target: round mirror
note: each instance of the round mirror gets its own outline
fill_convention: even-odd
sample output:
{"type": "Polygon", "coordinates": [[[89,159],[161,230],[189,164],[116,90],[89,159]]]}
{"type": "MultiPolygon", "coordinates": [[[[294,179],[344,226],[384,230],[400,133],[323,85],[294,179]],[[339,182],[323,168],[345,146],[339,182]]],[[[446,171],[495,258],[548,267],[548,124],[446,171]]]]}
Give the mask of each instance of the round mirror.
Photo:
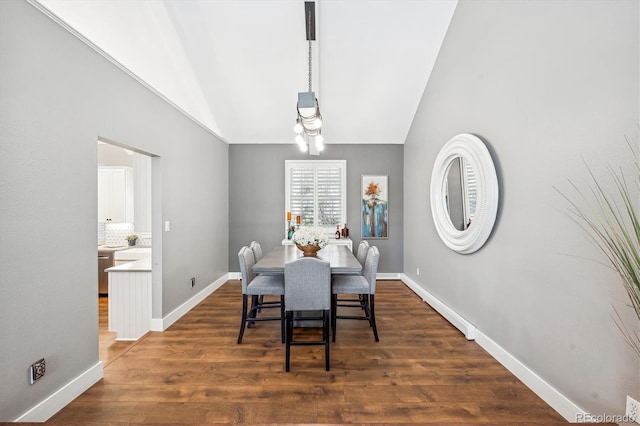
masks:
{"type": "Polygon", "coordinates": [[[475,171],[467,160],[460,156],[452,159],[448,166],[445,176],[446,181],[444,185],[444,191],[445,203],[451,223],[457,230],[462,231],[468,229],[473,221],[475,214],[477,195],[477,181],[475,171]]]}
{"type": "Polygon", "coordinates": [[[438,155],[435,162],[431,180],[431,208],[436,229],[441,239],[451,249],[464,254],[475,252],[487,241],[496,219],[498,200],[498,187],[496,171],[490,155],[484,143],[472,134],[461,134],[448,141],[438,155]]]}

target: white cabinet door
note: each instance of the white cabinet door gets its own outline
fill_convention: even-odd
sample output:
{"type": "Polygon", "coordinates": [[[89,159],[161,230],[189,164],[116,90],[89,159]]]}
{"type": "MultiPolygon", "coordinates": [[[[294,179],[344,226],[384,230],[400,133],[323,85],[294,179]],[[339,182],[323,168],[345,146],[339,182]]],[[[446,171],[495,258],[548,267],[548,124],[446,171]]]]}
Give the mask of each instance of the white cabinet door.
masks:
{"type": "Polygon", "coordinates": [[[109,211],[109,219],[113,222],[126,222],[126,184],[125,169],[110,169],[110,186],[108,195],[109,211]]]}
{"type": "Polygon", "coordinates": [[[127,167],[99,167],[98,172],[98,222],[133,222],[133,186],[131,169],[127,167]]]}
{"type": "Polygon", "coordinates": [[[110,188],[110,173],[109,169],[103,168],[98,168],[98,222],[107,222],[110,216],[109,210],[110,188]]]}
{"type": "Polygon", "coordinates": [[[137,153],[133,153],[133,197],[135,201],[135,209],[134,214],[135,222],[135,229],[137,233],[151,233],[152,228],[151,224],[152,220],[151,193],[151,184],[152,176],[151,172],[152,164],[151,157],[137,153]]]}

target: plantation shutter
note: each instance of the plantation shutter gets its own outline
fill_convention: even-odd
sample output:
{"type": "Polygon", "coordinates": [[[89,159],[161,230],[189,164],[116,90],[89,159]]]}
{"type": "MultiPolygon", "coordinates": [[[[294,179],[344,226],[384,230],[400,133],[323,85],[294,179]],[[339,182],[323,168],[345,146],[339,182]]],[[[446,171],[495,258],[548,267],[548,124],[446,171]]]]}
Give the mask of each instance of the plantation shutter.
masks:
{"type": "Polygon", "coordinates": [[[477,177],[473,168],[469,162],[465,160],[465,179],[464,186],[466,189],[466,216],[471,219],[475,216],[477,200],[477,185],[478,187],[477,177]]]}
{"type": "Polygon", "coordinates": [[[342,212],[343,208],[341,195],[342,191],[342,170],[339,168],[317,168],[317,186],[318,208],[318,217],[317,226],[334,228],[342,222],[342,212]]]}
{"type": "Polygon", "coordinates": [[[317,227],[324,228],[332,235],[337,225],[345,223],[346,189],[346,161],[286,161],[286,211],[292,212],[294,224],[296,215],[301,215],[301,227],[317,227]]]}
{"type": "Polygon", "coordinates": [[[290,172],[290,202],[288,211],[295,212],[295,215],[301,214],[301,225],[305,226],[309,226],[313,225],[314,202],[314,168],[293,168],[290,172]]]}

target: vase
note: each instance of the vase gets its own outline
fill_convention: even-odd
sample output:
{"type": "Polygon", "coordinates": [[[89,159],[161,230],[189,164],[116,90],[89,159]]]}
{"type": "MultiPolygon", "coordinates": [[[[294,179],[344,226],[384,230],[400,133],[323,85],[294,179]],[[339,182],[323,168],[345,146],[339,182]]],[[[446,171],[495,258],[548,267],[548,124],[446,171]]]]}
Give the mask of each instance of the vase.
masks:
{"type": "Polygon", "coordinates": [[[320,247],[316,245],[312,245],[302,246],[298,244],[296,244],[297,248],[303,252],[303,256],[306,257],[315,257],[317,256],[317,252],[321,249],[320,247]]]}

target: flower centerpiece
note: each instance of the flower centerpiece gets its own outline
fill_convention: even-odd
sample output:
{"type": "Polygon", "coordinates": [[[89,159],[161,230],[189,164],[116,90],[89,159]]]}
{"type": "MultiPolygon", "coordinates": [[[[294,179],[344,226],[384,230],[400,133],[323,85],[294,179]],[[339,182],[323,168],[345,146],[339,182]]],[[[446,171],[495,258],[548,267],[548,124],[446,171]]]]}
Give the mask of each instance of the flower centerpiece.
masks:
{"type": "Polygon", "coordinates": [[[296,245],[304,254],[304,256],[316,256],[317,251],[325,247],[329,241],[329,237],[327,233],[320,229],[316,228],[300,228],[293,234],[292,239],[296,245]]]}

